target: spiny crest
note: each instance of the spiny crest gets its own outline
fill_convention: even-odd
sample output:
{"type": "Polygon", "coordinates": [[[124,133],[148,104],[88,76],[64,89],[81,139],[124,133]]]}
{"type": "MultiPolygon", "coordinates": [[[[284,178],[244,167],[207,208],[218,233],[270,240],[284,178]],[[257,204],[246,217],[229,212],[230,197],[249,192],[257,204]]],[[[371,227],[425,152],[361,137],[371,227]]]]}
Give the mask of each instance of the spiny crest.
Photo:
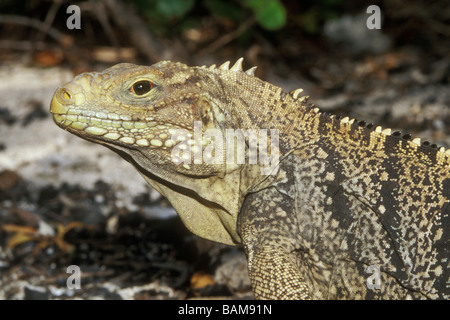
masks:
{"type": "MultiPolygon", "coordinates": [[[[336,119],[341,123],[351,125],[356,122],[360,127],[364,127],[368,129],[373,130],[378,133],[388,136],[390,135],[409,141],[417,146],[428,146],[434,149],[437,149],[438,154],[445,157],[450,162],[450,149],[447,150],[443,147],[439,147],[435,144],[431,144],[427,141],[422,142],[420,138],[413,138],[408,134],[402,134],[398,131],[393,132],[389,127],[384,129],[380,126],[375,127],[372,123],[367,124],[365,121],[358,121],[355,119],[351,119],[348,117],[344,117],[327,114],[330,119],[336,119]]],[[[242,68],[243,57],[240,57],[230,69],[230,61],[227,61],[218,67],[214,64],[210,66],[203,65],[200,68],[211,70],[218,70],[240,72],[244,72],[248,75],[255,76],[255,71],[257,67],[255,66],[245,71],[242,68]]],[[[299,88],[290,92],[290,95],[296,100],[300,102],[306,102],[309,96],[301,96],[303,89],[299,88]]],[[[319,108],[312,106],[313,112],[317,114],[321,113],[319,108]]]]}
{"type": "MultiPolygon", "coordinates": [[[[205,65],[199,67],[201,68],[209,70],[221,70],[225,71],[244,72],[248,75],[253,76],[255,76],[255,71],[257,67],[255,66],[245,71],[243,70],[242,66],[243,58],[241,57],[236,61],[234,65],[230,68],[230,61],[227,61],[218,67],[217,67],[215,63],[210,66],[209,67],[205,65]]],[[[310,96],[300,96],[300,95],[303,91],[304,90],[300,88],[295,90],[291,92],[290,93],[293,98],[300,102],[306,102],[309,97],[310,96]]]]}
{"type": "Polygon", "coordinates": [[[304,90],[301,88],[295,90],[290,92],[290,93],[295,100],[302,102],[306,102],[309,97],[310,96],[299,96],[304,90]]]}
{"type": "Polygon", "coordinates": [[[237,60],[235,64],[230,68],[230,61],[227,61],[218,67],[214,64],[208,67],[205,65],[201,66],[200,68],[211,70],[216,70],[216,69],[225,71],[244,72],[248,75],[253,76],[257,67],[255,66],[251,68],[246,71],[243,70],[242,67],[243,58],[242,57],[237,60]]]}
{"type": "MultiPolygon", "coordinates": [[[[450,162],[450,149],[447,150],[443,147],[439,147],[435,144],[432,144],[428,141],[424,141],[422,142],[420,138],[414,138],[414,140],[410,134],[403,134],[398,131],[393,132],[390,128],[383,128],[380,126],[373,127],[375,126],[371,123],[367,124],[366,121],[359,121],[356,119],[351,119],[348,117],[336,116],[331,114],[325,113],[324,115],[328,116],[330,119],[334,119],[345,125],[351,125],[356,122],[360,127],[364,127],[377,133],[382,134],[387,136],[391,135],[398,138],[409,141],[417,146],[427,146],[437,150],[441,155],[445,155],[450,162]]],[[[304,90],[300,88],[290,92],[293,98],[299,101],[303,102],[307,100],[310,96],[299,96],[304,90]]],[[[311,110],[317,114],[321,114],[320,109],[311,104],[311,110]]]]}
{"type": "MultiPolygon", "coordinates": [[[[358,126],[366,128],[374,131],[377,133],[382,134],[387,136],[391,135],[400,139],[408,141],[417,146],[426,146],[436,150],[441,157],[445,157],[447,161],[450,161],[450,149],[446,149],[435,144],[432,144],[428,141],[424,141],[422,142],[420,138],[414,138],[409,134],[403,134],[398,131],[393,132],[389,127],[384,129],[380,126],[373,127],[375,126],[371,123],[367,124],[366,121],[359,121],[355,119],[351,119],[348,117],[337,116],[328,114],[329,118],[334,119],[338,121],[342,124],[347,124],[351,125],[356,122],[358,126]]],[[[319,113],[321,111],[317,108],[313,108],[315,113],[319,113]]]]}

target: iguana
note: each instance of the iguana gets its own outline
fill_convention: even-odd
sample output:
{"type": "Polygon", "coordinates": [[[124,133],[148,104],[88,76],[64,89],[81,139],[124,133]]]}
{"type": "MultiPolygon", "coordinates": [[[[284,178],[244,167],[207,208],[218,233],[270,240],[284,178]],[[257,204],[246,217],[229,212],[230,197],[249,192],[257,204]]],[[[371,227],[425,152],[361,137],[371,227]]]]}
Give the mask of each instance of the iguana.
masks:
{"type": "Polygon", "coordinates": [[[267,299],[450,299],[449,268],[450,152],[406,135],[346,117],[342,118],[322,112],[301,95],[301,89],[288,93],[254,75],[254,67],[244,72],[241,58],[232,66],[227,62],[219,66],[190,67],[185,64],[165,61],[147,67],[121,63],[99,73],[84,73],[57,89],[51,102],[50,110],[57,125],[75,135],[110,148],[132,164],[151,185],[169,200],[189,230],[198,236],[229,245],[243,245],[248,259],[248,269],[255,298],[267,299]],[[244,161],[229,161],[228,154],[242,150],[243,142],[245,156],[244,161]],[[266,151],[266,156],[254,162],[254,151],[266,151]],[[236,134],[222,143],[216,143],[221,137],[227,137],[228,131],[236,134]],[[260,140],[257,148],[251,146],[256,138],[260,140]],[[266,159],[278,159],[274,166],[266,159]]]}

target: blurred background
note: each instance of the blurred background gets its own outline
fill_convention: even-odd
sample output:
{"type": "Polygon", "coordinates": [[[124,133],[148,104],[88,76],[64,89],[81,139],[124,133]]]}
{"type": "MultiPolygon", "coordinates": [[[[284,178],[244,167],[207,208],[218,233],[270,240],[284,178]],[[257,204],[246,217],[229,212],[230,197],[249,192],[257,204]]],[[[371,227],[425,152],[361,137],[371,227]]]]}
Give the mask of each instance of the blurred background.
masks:
{"type": "Polygon", "coordinates": [[[186,230],[167,201],[148,186],[133,168],[106,148],[86,142],[65,132],[54,125],[48,110],[52,95],[57,87],[83,72],[104,69],[121,61],[149,65],[165,59],[184,62],[189,65],[219,64],[244,57],[244,69],[257,65],[256,75],[289,91],[302,87],[320,109],[331,113],[349,116],[416,136],[441,146],[450,147],[450,53],[450,5],[448,1],[402,0],[368,1],[321,0],[317,1],[247,0],[113,0],[67,1],[58,0],[24,1],[0,0],[0,299],[177,299],[211,297],[252,299],[246,267],[246,259],[241,249],[228,247],[197,238],[186,230]],[[78,265],[81,269],[81,290],[66,287],[68,265],[78,265]],[[381,21],[375,13],[366,9],[372,5],[378,5],[381,21]],[[378,21],[380,29],[371,29],[367,26],[378,21]]]}

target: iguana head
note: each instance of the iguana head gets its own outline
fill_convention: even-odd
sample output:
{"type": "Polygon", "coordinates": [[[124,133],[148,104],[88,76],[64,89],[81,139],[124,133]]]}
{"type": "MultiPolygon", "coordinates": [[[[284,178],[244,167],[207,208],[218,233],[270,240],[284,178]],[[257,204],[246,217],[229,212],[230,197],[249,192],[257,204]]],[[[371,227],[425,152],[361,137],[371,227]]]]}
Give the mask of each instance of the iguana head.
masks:
{"type": "MultiPolygon", "coordinates": [[[[164,61],[151,66],[139,66],[131,64],[119,64],[100,73],[85,73],[78,76],[72,81],[57,89],[52,100],[50,110],[57,125],[74,134],[91,141],[102,144],[112,149],[134,165],[149,183],[168,198],[189,229],[199,236],[224,243],[232,244],[240,241],[236,228],[236,219],[245,194],[255,183],[264,179],[255,166],[239,163],[226,163],[225,154],[226,145],[210,144],[216,141],[214,135],[206,134],[211,131],[225,135],[225,129],[256,128],[260,117],[245,108],[258,109],[258,96],[263,94],[269,84],[253,76],[254,68],[244,72],[241,67],[242,58],[233,67],[229,68],[227,63],[219,67],[189,67],[183,64],[164,61]]],[[[282,89],[272,86],[274,92],[282,89]]]]}

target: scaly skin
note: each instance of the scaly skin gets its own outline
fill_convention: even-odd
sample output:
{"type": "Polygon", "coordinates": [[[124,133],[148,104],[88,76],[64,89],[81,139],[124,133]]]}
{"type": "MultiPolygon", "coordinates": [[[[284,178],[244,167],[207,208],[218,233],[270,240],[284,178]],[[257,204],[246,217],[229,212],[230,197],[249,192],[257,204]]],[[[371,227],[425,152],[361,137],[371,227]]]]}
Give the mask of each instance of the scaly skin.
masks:
{"type": "MultiPolygon", "coordinates": [[[[132,164],[152,186],[169,200],[188,228],[200,237],[231,245],[242,244],[248,257],[250,278],[256,298],[277,299],[397,299],[416,298],[449,299],[449,252],[450,152],[399,134],[347,118],[340,119],[323,113],[307,103],[305,97],[299,97],[300,89],[288,94],[280,88],[254,77],[253,70],[241,71],[241,58],[231,69],[227,63],[219,67],[189,67],[183,64],[164,61],[149,67],[126,64],[119,64],[101,73],[84,73],[56,91],[51,104],[51,111],[57,125],[70,132],[93,142],[107,146],[132,164]],[[279,152],[279,165],[269,174],[260,174],[266,165],[249,161],[209,163],[206,158],[194,158],[201,151],[204,157],[212,142],[205,137],[208,130],[213,129],[225,135],[228,129],[270,131],[270,136],[278,134],[280,144],[270,144],[268,152],[273,155],[279,152]],[[183,144],[193,153],[193,161],[174,161],[173,152],[183,144]],[[380,280],[379,290],[369,286],[374,279],[380,280]],[[196,121],[202,125],[200,139],[194,125],[196,121]],[[182,136],[174,137],[178,129],[184,129],[182,136]]],[[[210,156],[226,154],[226,145],[214,149],[210,156]]]]}

